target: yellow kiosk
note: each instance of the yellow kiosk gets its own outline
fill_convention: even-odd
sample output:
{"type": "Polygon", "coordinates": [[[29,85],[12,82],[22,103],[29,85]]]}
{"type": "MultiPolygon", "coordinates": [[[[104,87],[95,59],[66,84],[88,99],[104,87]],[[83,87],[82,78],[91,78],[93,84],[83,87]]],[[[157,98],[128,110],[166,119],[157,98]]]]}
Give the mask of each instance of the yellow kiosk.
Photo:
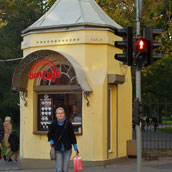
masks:
{"type": "Polygon", "coordinates": [[[47,135],[48,126],[55,118],[55,109],[60,106],[64,107],[68,118],[72,121],[77,138],[79,151],[83,159],[84,165],[102,165],[110,162],[116,159],[127,155],[126,151],[127,140],[132,139],[132,88],[130,67],[125,66],[114,59],[115,53],[119,53],[120,50],[114,47],[114,41],[121,39],[113,33],[114,28],[120,28],[120,26],[104,13],[94,0],[57,0],[47,13],[25,30],[22,32],[23,40],[22,44],[23,54],[23,58],[13,74],[12,89],[14,91],[20,92],[20,111],[21,115],[20,128],[20,164],[22,169],[31,168],[48,168],[54,166],[54,163],[49,160],[49,156],[50,144],[47,140],[47,135]]]}

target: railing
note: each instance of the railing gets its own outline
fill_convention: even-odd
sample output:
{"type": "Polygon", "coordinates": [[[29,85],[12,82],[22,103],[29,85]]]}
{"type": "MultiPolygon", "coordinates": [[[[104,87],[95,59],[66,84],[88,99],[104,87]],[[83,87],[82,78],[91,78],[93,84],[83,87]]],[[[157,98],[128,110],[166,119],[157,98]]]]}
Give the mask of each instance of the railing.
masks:
{"type": "MultiPolygon", "coordinates": [[[[150,152],[148,151],[155,152],[166,152],[164,151],[172,152],[172,123],[166,124],[168,123],[163,124],[155,123],[143,123],[141,124],[142,136],[142,148],[143,152],[150,152]]],[[[133,124],[133,137],[134,141],[136,138],[136,134],[135,127],[133,124]]]]}

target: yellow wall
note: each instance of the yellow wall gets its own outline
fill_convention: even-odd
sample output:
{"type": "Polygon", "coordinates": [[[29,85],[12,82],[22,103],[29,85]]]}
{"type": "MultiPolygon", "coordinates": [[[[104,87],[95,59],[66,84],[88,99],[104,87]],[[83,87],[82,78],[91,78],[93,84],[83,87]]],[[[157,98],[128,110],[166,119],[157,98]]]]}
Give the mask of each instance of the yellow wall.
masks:
{"type": "MultiPolygon", "coordinates": [[[[132,108],[132,92],[130,68],[129,68],[114,60],[114,55],[118,50],[112,46],[117,37],[114,34],[108,31],[70,31],[72,32],[35,34],[25,36],[22,45],[24,57],[33,52],[39,50],[53,50],[67,54],[74,58],[81,66],[85,72],[87,80],[93,91],[88,98],[90,103],[89,107],[86,106],[86,101],[83,97],[82,113],[83,121],[83,135],[77,137],[79,150],[84,161],[99,161],[119,157],[126,156],[126,141],[131,139],[131,133],[132,129],[131,122],[132,114],[131,116],[132,108]],[[126,81],[123,85],[113,86],[112,89],[112,116],[113,122],[112,131],[113,135],[112,142],[113,147],[112,152],[108,156],[107,149],[107,97],[108,83],[107,74],[120,74],[126,76],[126,81]],[[116,122],[118,113],[118,128],[116,122]],[[118,132],[118,139],[117,136],[117,130],[118,132]],[[117,91],[118,93],[118,99],[117,96],[117,91]]],[[[46,135],[37,135],[33,134],[33,123],[36,113],[36,93],[33,92],[33,88],[34,82],[29,79],[27,88],[28,92],[28,97],[25,98],[28,103],[27,107],[21,106],[21,145],[20,149],[21,153],[21,158],[40,159],[49,159],[49,145],[46,135]]],[[[22,99],[21,104],[23,104],[22,99]]]]}

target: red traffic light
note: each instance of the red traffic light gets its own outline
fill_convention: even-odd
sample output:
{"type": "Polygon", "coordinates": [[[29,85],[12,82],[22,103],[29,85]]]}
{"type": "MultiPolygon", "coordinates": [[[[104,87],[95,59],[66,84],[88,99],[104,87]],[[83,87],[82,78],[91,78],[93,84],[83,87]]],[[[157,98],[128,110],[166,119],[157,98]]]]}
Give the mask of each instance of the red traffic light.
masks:
{"type": "Polygon", "coordinates": [[[137,47],[141,50],[144,49],[145,44],[143,40],[139,40],[138,45],[140,47],[137,47]]]}
{"type": "Polygon", "coordinates": [[[148,41],[146,39],[142,38],[138,38],[137,40],[136,38],[135,55],[136,63],[140,68],[142,65],[146,65],[148,62],[148,41]]]}
{"type": "Polygon", "coordinates": [[[143,50],[146,48],[147,44],[146,40],[143,38],[141,38],[137,40],[137,45],[136,45],[138,50],[142,51],[143,50]]]}

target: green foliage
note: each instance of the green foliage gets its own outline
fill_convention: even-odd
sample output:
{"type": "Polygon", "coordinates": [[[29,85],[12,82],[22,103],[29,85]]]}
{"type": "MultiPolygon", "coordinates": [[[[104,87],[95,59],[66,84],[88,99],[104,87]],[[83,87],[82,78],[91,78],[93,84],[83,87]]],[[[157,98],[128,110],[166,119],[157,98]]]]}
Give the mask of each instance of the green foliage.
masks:
{"type": "Polygon", "coordinates": [[[56,0],[48,0],[48,6],[51,7],[54,3],[56,0]]]}
{"type": "Polygon", "coordinates": [[[170,101],[172,100],[172,89],[170,86],[172,82],[172,57],[170,56],[164,56],[164,58],[159,61],[158,61],[151,66],[147,68],[143,68],[142,71],[142,81],[144,84],[143,91],[143,95],[144,99],[149,98],[151,95],[155,99],[163,101],[166,99],[170,101]]]}
{"type": "Polygon", "coordinates": [[[135,0],[129,0],[131,1],[125,0],[96,0],[96,1],[103,9],[113,20],[119,24],[124,27],[128,25],[133,25],[134,27],[135,23],[136,13],[135,0]]]}

